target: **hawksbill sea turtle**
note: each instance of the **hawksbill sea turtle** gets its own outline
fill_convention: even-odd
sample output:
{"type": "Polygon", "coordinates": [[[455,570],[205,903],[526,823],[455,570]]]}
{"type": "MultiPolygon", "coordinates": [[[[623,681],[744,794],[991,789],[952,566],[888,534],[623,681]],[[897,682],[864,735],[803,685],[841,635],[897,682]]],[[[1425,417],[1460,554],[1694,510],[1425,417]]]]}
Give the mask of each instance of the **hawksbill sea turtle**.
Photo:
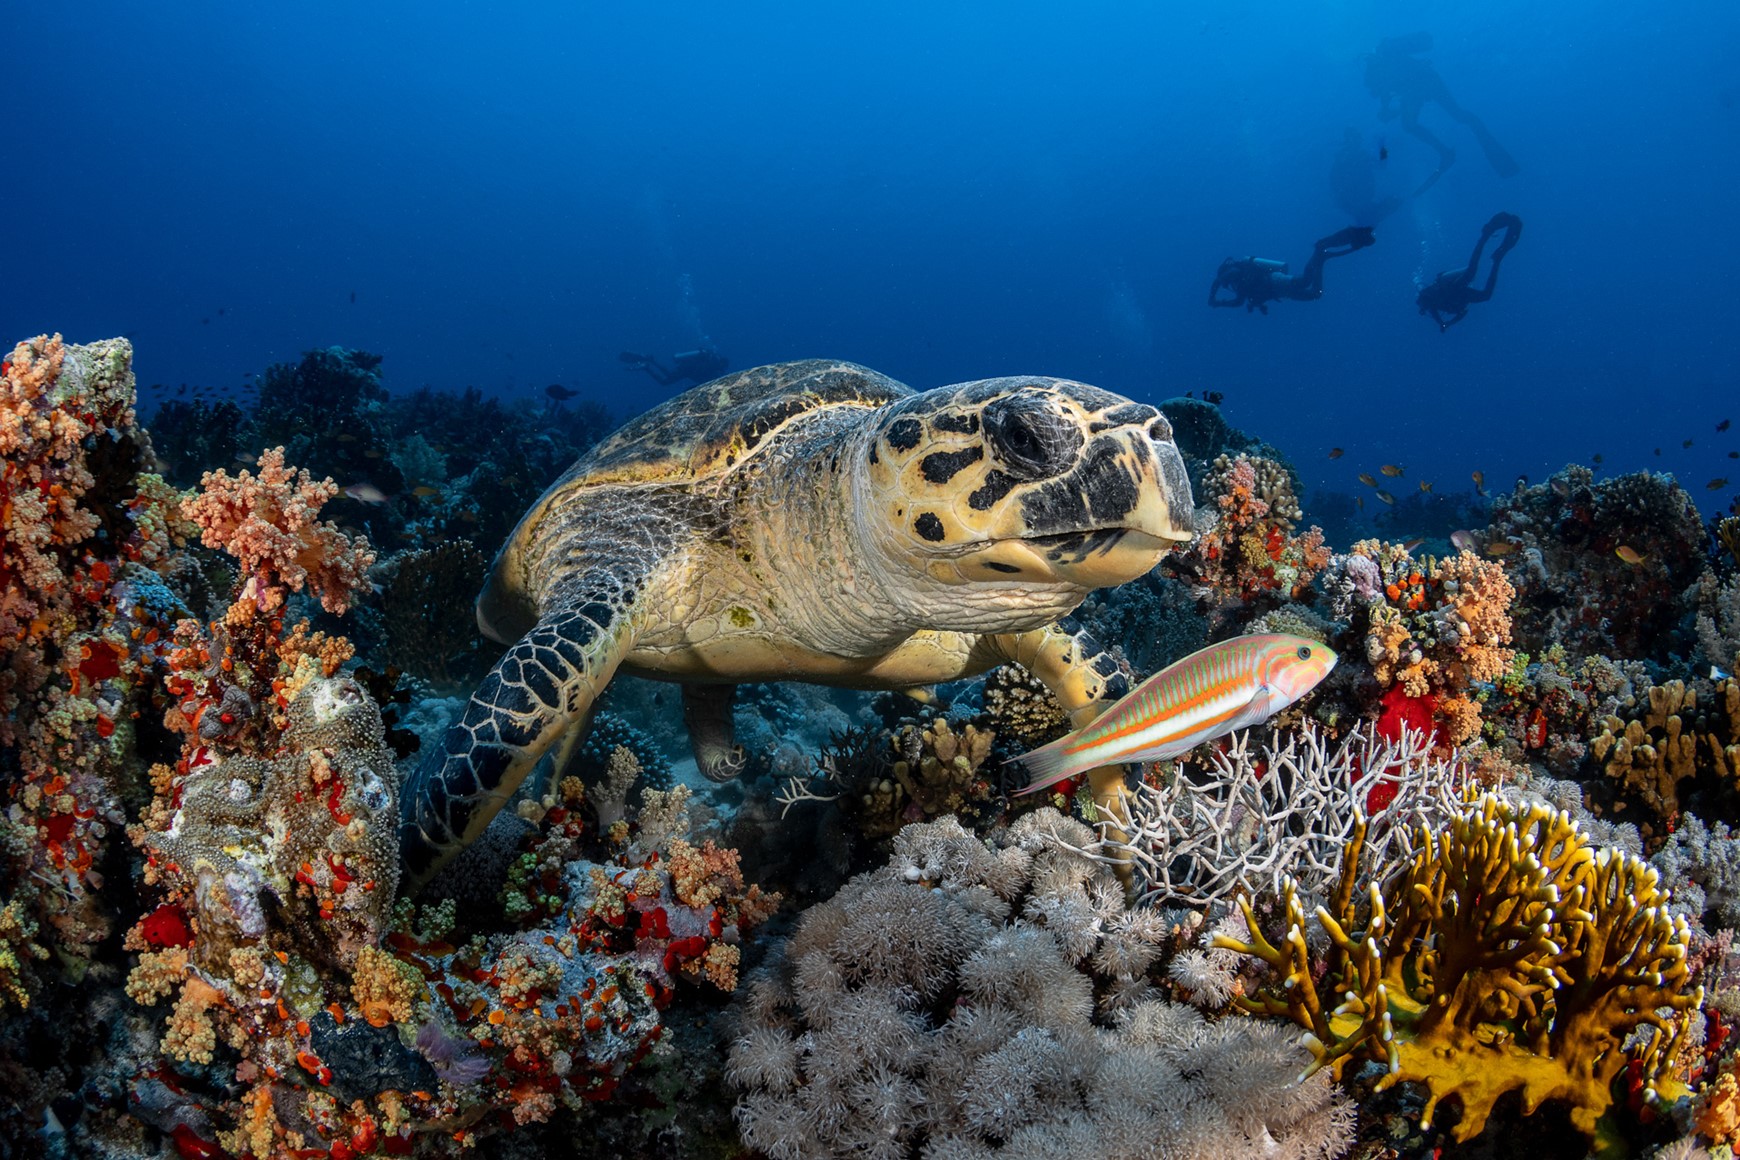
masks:
{"type": "MultiPolygon", "coordinates": [[[[699,770],[718,781],[736,775],[743,758],[732,742],[730,696],[736,682],[798,680],[863,689],[910,689],[973,675],[1008,662],[1028,668],[1083,725],[1128,691],[1128,681],[1098,643],[1058,623],[1093,589],[1138,578],[1191,534],[1191,488],[1168,421],[1154,408],[1078,382],[1036,375],[989,379],[920,392],[849,361],[805,360],[750,369],[703,384],[632,420],[585,454],[532,505],[505,543],[476,605],[481,629],[510,647],[406,787],[401,835],[408,884],[414,888],[482,832],[545,752],[559,743],[558,770],[577,746],[596,698],[617,671],[679,682],[699,770]]],[[[1123,791],[1122,766],[1090,775],[1097,799],[1106,804],[1123,791]]]]}

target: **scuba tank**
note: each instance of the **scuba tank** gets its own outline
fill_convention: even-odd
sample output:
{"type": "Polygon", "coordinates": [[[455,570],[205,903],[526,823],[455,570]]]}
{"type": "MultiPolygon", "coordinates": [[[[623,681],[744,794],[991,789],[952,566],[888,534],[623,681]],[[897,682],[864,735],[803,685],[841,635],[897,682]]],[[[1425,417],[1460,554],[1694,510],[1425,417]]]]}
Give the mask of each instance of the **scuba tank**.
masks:
{"type": "Polygon", "coordinates": [[[1289,264],[1284,261],[1250,257],[1245,260],[1252,266],[1265,272],[1285,274],[1289,273],[1289,264]]]}

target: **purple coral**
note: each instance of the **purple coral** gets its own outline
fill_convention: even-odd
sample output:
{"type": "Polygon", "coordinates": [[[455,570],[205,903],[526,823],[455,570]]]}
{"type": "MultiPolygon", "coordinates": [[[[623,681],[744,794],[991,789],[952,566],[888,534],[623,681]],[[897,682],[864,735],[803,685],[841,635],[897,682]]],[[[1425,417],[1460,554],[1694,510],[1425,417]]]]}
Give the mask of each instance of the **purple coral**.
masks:
{"type": "Polygon", "coordinates": [[[466,1040],[448,1035],[438,1022],[430,1020],[420,1027],[416,1037],[416,1048],[431,1065],[441,1078],[455,1085],[464,1086],[481,1080],[489,1071],[491,1065],[487,1059],[470,1052],[466,1040]]]}

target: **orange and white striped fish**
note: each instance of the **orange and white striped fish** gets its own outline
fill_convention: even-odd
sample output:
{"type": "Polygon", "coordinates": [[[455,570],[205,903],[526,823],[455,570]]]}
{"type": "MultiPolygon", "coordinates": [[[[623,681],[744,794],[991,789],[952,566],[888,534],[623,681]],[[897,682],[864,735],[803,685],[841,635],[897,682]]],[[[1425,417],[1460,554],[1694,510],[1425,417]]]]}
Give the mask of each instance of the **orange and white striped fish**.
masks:
{"type": "Polygon", "coordinates": [[[1226,640],[1192,653],[1155,674],[1093,721],[1066,736],[1019,757],[1037,779],[1016,793],[1024,795],[1104,765],[1168,759],[1236,730],[1258,725],[1305,695],[1330,674],[1338,659],[1336,652],[1319,641],[1285,634],[1253,634],[1226,640]]]}

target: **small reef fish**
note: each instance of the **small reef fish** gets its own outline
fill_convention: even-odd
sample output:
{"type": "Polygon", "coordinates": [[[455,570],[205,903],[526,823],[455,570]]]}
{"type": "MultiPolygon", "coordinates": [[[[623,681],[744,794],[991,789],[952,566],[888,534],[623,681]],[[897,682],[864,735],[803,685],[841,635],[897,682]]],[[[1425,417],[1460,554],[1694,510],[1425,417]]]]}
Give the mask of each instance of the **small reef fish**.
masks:
{"type": "Polygon", "coordinates": [[[1380,465],[1380,471],[1383,475],[1394,478],[1401,477],[1404,473],[1404,468],[1400,466],[1389,464],[1380,465]]]}
{"type": "Polygon", "coordinates": [[[1405,541],[1402,545],[1403,550],[1410,553],[1417,549],[1425,542],[1424,537],[1419,537],[1405,541]]]}
{"type": "Polygon", "coordinates": [[[412,489],[411,494],[418,498],[427,498],[439,494],[439,489],[428,485],[420,485],[412,489]]]}
{"type": "Polygon", "coordinates": [[[1332,460],[1339,459],[1344,453],[1344,449],[1337,447],[1332,447],[1328,454],[1328,458],[1332,460]]]}
{"type": "Polygon", "coordinates": [[[1356,496],[1356,505],[1358,510],[1362,512],[1364,511],[1364,501],[1363,496],[1356,496]]]}
{"type": "Polygon", "coordinates": [[[1476,470],[1471,473],[1472,482],[1474,482],[1477,494],[1483,496],[1487,494],[1484,485],[1484,475],[1482,471],[1476,470]]]}
{"type": "Polygon", "coordinates": [[[360,502],[370,504],[385,504],[389,497],[376,486],[366,481],[361,481],[347,486],[342,489],[342,494],[347,497],[360,502]]]}
{"type": "Polygon", "coordinates": [[[551,398],[558,401],[563,401],[576,397],[577,392],[560,384],[550,384],[545,388],[544,393],[551,398]]]}
{"type": "Polygon", "coordinates": [[[1559,478],[1555,478],[1550,481],[1551,490],[1557,495],[1561,497],[1568,497],[1571,492],[1571,487],[1567,480],[1559,478]]]}
{"type": "Polygon", "coordinates": [[[1517,543],[1507,540],[1495,540],[1487,544],[1485,550],[1488,555],[1495,557],[1502,557],[1513,553],[1520,547],[1517,543]]]}
{"type": "Polygon", "coordinates": [[[1716,423],[1715,430],[1718,432],[1725,432],[1731,427],[1731,421],[1726,418],[1716,423]]]}
{"type": "Polygon", "coordinates": [[[1694,444],[1694,440],[1688,438],[1682,442],[1682,449],[1690,449],[1694,444]]]}
{"type": "Polygon", "coordinates": [[[1598,467],[1601,466],[1604,461],[1602,456],[1599,452],[1592,455],[1592,461],[1593,465],[1598,467]]]}
{"type": "Polygon", "coordinates": [[[1706,485],[1707,489],[1712,491],[1725,489],[1728,485],[1730,481],[1725,477],[1713,479],[1706,485]]]}
{"type": "Polygon", "coordinates": [[[1376,497],[1381,501],[1387,505],[1394,505],[1396,501],[1395,497],[1390,493],[1384,490],[1380,489],[1376,491],[1376,497]]]}
{"type": "Polygon", "coordinates": [[[1431,481],[1427,481],[1421,480],[1418,484],[1419,491],[1423,493],[1431,493],[1433,485],[1431,481]]]}
{"type": "Polygon", "coordinates": [[[1459,551],[1478,551],[1478,543],[1471,531],[1464,529],[1459,529],[1452,532],[1449,538],[1453,547],[1459,551]]]}
{"type": "Polygon", "coordinates": [[[1621,544],[1615,550],[1616,556],[1628,565],[1637,566],[1647,561],[1647,554],[1641,553],[1628,545],[1621,544]]]}
{"type": "Polygon", "coordinates": [[[1361,472],[1357,477],[1360,482],[1364,484],[1375,488],[1378,485],[1376,479],[1369,473],[1361,472]]]}
{"type": "Polygon", "coordinates": [[[353,443],[358,441],[358,437],[352,433],[345,432],[335,436],[335,442],[342,443],[353,443]]]}
{"type": "Polygon", "coordinates": [[[1715,681],[1731,679],[1731,674],[1717,666],[1711,665],[1709,669],[1709,679],[1715,681]]]}
{"type": "Polygon", "coordinates": [[[1728,454],[1729,459],[1740,459],[1740,451],[1731,450],[1728,454]]]}
{"type": "Polygon", "coordinates": [[[1234,638],[1206,647],[1162,669],[1081,729],[1019,757],[1036,778],[1016,794],[1027,794],[1104,765],[1175,758],[1202,743],[1264,722],[1314,689],[1334,669],[1338,654],[1317,640],[1282,634],[1254,634],[1234,638]]]}

